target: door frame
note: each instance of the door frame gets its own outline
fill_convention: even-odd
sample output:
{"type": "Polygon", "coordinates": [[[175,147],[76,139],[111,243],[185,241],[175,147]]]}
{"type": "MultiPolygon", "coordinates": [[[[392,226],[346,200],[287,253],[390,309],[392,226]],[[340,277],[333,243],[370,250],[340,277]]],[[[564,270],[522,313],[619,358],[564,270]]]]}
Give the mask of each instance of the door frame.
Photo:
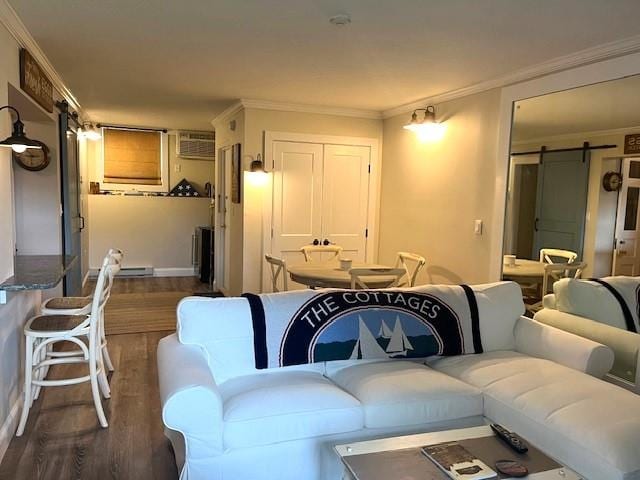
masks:
{"type": "Polygon", "coordinates": [[[515,185],[515,167],[523,165],[539,165],[539,155],[532,154],[532,155],[510,156],[510,164],[508,176],[508,182],[505,221],[505,253],[513,253],[515,249],[516,235],[519,225],[519,218],[516,214],[520,202],[519,195],[517,205],[514,199],[515,185]]]}
{"type": "Polygon", "coordinates": [[[227,159],[227,155],[232,151],[232,146],[230,145],[218,149],[214,170],[215,185],[214,200],[215,203],[214,208],[214,254],[213,291],[220,291],[226,295],[228,292],[224,287],[224,280],[225,270],[229,270],[229,246],[225,240],[225,238],[229,225],[222,226],[225,216],[223,209],[225,205],[226,185],[226,177],[231,175],[231,170],[225,163],[227,159]]]}
{"type": "MultiPolygon", "coordinates": [[[[342,136],[272,131],[264,131],[264,167],[266,172],[273,172],[275,162],[272,146],[275,141],[303,143],[326,144],[369,147],[371,152],[370,164],[371,168],[369,176],[369,194],[367,212],[367,224],[368,234],[366,238],[366,261],[372,263],[378,259],[379,237],[379,231],[378,227],[380,206],[381,170],[381,156],[379,139],[366,137],[342,136]]],[[[264,199],[270,199],[263,204],[263,255],[272,251],[273,186],[273,180],[268,185],[264,199]]],[[[262,280],[262,291],[268,291],[270,280],[261,260],[262,280]]]]}
{"type": "MultiPolygon", "coordinates": [[[[626,214],[626,200],[627,192],[623,193],[621,188],[616,192],[617,196],[616,215],[612,241],[613,247],[611,269],[610,273],[612,276],[619,275],[616,272],[616,262],[618,254],[618,225],[621,220],[622,207],[624,207],[626,214]]],[[[636,154],[627,154],[608,158],[611,159],[617,159],[620,163],[619,172],[622,176],[624,183],[625,179],[624,175],[625,171],[625,161],[628,160],[630,161],[634,159],[640,160],[640,155],[636,154]]],[[[603,161],[609,159],[603,157],[603,161]]],[[[640,210],[637,214],[640,215],[640,210]]],[[[637,225],[637,230],[640,226],[637,225]]]]}

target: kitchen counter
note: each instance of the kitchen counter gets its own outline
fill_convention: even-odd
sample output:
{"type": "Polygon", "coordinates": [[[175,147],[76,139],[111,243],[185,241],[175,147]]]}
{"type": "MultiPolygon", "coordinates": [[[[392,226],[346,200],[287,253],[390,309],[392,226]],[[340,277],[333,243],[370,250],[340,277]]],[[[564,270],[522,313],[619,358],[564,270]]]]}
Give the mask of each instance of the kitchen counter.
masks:
{"type": "Polygon", "coordinates": [[[0,303],[6,303],[6,291],[12,291],[41,290],[55,287],[62,279],[77,260],[77,256],[51,255],[18,255],[14,257],[14,275],[3,282],[0,286],[0,303]]]}

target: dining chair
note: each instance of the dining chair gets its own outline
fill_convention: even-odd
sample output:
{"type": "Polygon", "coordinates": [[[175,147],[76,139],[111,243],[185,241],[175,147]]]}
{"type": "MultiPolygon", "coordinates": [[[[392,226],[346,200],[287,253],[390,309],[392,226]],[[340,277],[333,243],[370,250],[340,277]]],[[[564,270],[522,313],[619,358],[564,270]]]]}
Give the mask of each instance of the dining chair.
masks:
{"type": "Polygon", "coordinates": [[[540,249],[539,260],[540,262],[549,264],[562,263],[572,264],[577,258],[577,253],[567,250],[547,248],[540,249]],[[566,260],[566,262],[558,262],[554,261],[554,257],[556,259],[560,258],[566,260]]]}
{"type": "Polygon", "coordinates": [[[287,271],[286,262],[282,259],[274,257],[268,254],[265,254],[265,259],[269,265],[271,273],[272,285],[273,292],[279,292],[281,291],[278,286],[278,277],[282,276],[283,291],[288,291],[287,275],[287,271]]]}
{"type": "Polygon", "coordinates": [[[414,253],[406,252],[398,252],[395,267],[404,269],[406,274],[406,281],[397,286],[405,286],[414,287],[417,276],[420,271],[426,264],[426,259],[422,256],[414,253]]]}
{"type": "MultiPolygon", "coordinates": [[[[49,316],[64,315],[84,315],[90,312],[93,295],[81,297],[53,297],[44,301],[41,306],[41,314],[49,316]]],[[[106,301],[110,296],[115,277],[120,270],[122,261],[124,254],[121,249],[110,248],[105,257],[111,266],[110,274],[107,281],[106,292],[106,301]]],[[[114,367],[107,348],[107,341],[105,331],[105,324],[104,319],[100,322],[101,330],[101,349],[105,365],[109,371],[114,371],[114,367]]],[[[76,350],[75,354],[81,354],[81,351],[76,350]]]]}
{"type": "Polygon", "coordinates": [[[543,308],[542,299],[546,295],[553,292],[553,286],[555,282],[563,278],[580,278],[587,264],[583,262],[575,262],[571,263],[549,263],[544,265],[544,271],[541,290],[540,294],[540,298],[536,298],[533,303],[525,303],[526,310],[534,314],[543,308]]]}
{"type": "Polygon", "coordinates": [[[377,284],[375,288],[390,288],[398,286],[400,279],[407,274],[405,268],[374,268],[353,268],[349,270],[350,278],[351,276],[351,289],[361,288],[366,289],[372,288],[372,285],[377,284]],[[385,277],[393,277],[381,287],[379,285],[381,281],[380,276],[385,277]]]}
{"type": "Polygon", "coordinates": [[[343,250],[342,246],[334,245],[306,245],[300,248],[303,254],[307,263],[315,262],[313,258],[313,254],[317,254],[322,260],[322,254],[327,253],[332,254],[329,258],[317,263],[327,263],[332,262],[337,260],[343,250]]]}
{"type": "Polygon", "coordinates": [[[96,283],[89,314],[77,315],[38,315],[30,319],[24,327],[25,344],[24,403],[16,435],[21,436],[24,432],[30,409],[39,396],[42,387],[74,385],[87,382],[91,384],[92,397],[100,425],[105,428],[109,426],[102,405],[101,394],[105,399],[111,396],[101,352],[101,334],[100,323],[104,320],[103,312],[107,297],[107,288],[109,277],[113,275],[114,268],[108,256],[103,261],[96,283]],[[51,379],[45,379],[50,366],[84,364],[88,364],[89,374],[81,376],[51,379]],[[81,355],[66,351],[54,352],[53,345],[62,342],[74,343],[82,353],[81,355]]]}

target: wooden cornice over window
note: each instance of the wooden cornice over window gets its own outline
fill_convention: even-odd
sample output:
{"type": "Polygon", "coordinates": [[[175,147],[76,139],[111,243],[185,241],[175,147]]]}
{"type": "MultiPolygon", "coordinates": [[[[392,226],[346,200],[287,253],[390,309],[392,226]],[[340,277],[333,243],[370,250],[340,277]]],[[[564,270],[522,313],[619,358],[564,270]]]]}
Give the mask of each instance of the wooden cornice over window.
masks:
{"type": "Polygon", "coordinates": [[[104,183],[151,185],[162,185],[161,168],[161,132],[136,131],[122,129],[104,128],[104,183]]]}

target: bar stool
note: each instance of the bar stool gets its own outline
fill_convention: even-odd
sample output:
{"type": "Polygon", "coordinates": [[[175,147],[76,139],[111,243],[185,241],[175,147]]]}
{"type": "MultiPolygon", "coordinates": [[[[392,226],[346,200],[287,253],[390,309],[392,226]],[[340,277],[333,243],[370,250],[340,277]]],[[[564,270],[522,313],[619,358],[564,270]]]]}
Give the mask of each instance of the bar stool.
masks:
{"type": "Polygon", "coordinates": [[[34,400],[38,398],[42,387],[71,385],[86,382],[91,382],[92,395],[100,425],[105,428],[109,426],[102,406],[100,392],[105,399],[111,396],[101,352],[101,324],[103,320],[103,312],[107,297],[106,292],[109,277],[113,275],[113,267],[109,257],[105,257],[98,276],[89,315],[38,315],[29,320],[24,329],[25,341],[24,404],[16,435],[21,436],[24,432],[29,412],[34,400]],[[46,375],[51,365],[88,363],[89,371],[88,375],[57,380],[46,380],[46,375]],[[78,346],[79,350],[73,352],[52,352],[52,346],[59,342],[71,342],[78,346]]]}
{"type": "MultiPolygon", "coordinates": [[[[93,295],[81,297],[53,297],[44,301],[41,306],[41,315],[54,316],[85,315],[90,313],[93,295]]],[[[115,275],[119,272],[124,253],[119,249],[110,248],[105,257],[112,266],[112,275],[109,275],[108,282],[106,289],[106,300],[109,299],[115,275]]],[[[107,368],[111,372],[115,370],[107,348],[107,342],[104,327],[104,318],[101,322],[101,351],[104,358],[104,362],[107,368]]],[[[83,354],[79,349],[72,352],[64,352],[70,356],[83,354]]],[[[49,356],[55,355],[55,353],[50,351],[49,356]]]]}

